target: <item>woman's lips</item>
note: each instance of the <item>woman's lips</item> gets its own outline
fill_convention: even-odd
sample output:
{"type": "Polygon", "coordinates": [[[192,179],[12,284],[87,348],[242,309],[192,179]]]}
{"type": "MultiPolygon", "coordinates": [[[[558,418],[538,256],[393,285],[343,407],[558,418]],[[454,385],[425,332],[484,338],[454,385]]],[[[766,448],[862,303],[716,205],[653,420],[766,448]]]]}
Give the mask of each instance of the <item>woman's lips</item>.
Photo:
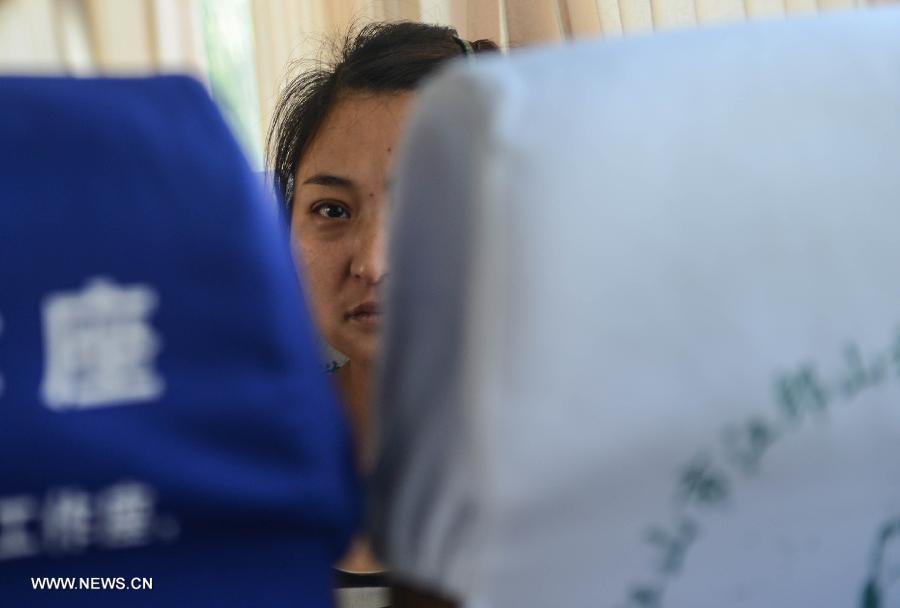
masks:
{"type": "Polygon", "coordinates": [[[381,323],[382,313],[380,306],[374,302],[365,302],[355,307],[345,314],[345,319],[352,322],[367,326],[375,326],[381,323]]]}

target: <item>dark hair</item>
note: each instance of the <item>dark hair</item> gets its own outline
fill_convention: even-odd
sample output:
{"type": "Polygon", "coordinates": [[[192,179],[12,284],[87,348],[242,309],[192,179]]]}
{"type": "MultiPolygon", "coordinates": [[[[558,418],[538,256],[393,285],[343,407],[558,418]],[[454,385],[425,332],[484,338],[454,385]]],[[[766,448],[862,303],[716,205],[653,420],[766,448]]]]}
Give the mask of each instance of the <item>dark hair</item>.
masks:
{"type": "Polygon", "coordinates": [[[355,33],[351,31],[345,38],[333,62],[299,74],[286,85],[276,105],[267,138],[267,164],[272,168],[275,191],[284,199],[289,223],[292,205],[294,175],[301,158],[329,112],[341,95],[348,92],[398,92],[414,89],[424,77],[432,73],[446,60],[463,55],[499,49],[491,40],[463,41],[451,27],[401,21],[368,24],[355,33]]]}

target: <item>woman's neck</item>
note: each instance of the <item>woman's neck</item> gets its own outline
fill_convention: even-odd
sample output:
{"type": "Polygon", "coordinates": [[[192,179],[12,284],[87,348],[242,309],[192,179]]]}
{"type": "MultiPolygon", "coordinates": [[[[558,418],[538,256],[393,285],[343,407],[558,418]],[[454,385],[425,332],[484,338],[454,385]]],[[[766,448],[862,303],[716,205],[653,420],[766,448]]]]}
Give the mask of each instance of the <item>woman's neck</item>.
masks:
{"type": "MultiPolygon", "coordinates": [[[[336,372],[338,384],[349,413],[356,449],[357,459],[361,471],[365,472],[368,468],[365,459],[365,443],[369,430],[369,421],[371,378],[371,367],[350,360],[336,372]]],[[[352,572],[363,573],[382,572],[383,568],[374,557],[366,537],[360,537],[355,540],[349,552],[339,564],[338,568],[352,572]]]]}
{"type": "Polygon", "coordinates": [[[338,384],[347,408],[353,432],[356,450],[361,463],[362,456],[365,452],[364,443],[369,431],[369,419],[371,379],[371,367],[358,362],[349,361],[337,371],[338,384]]]}

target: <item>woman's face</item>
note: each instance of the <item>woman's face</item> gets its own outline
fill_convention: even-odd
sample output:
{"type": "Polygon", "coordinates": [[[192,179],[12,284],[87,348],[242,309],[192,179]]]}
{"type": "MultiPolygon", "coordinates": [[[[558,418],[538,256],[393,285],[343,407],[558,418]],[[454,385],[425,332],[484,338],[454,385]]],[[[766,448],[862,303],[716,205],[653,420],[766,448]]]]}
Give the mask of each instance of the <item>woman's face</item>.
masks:
{"type": "Polygon", "coordinates": [[[388,184],[395,152],[411,108],[413,93],[351,94],[340,99],[330,112],[301,159],[296,173],[291,224],[292,239],[317,324],[326,341],[354,361],[370,365],[376,352],[382,317],[381,287],[387,273],[385,249],[388,202],[388,184]]]}

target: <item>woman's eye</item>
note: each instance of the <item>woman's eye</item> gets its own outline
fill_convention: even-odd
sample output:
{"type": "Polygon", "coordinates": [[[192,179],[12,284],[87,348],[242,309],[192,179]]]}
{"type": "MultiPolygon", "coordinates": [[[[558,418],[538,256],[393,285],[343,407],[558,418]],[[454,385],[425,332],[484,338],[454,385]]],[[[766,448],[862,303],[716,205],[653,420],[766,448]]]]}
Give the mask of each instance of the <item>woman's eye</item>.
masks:
{"type": "Polygon", "coordinates": [[[350,215],[348,211],[341,205],[334,203],[321,203],[313,208],[314,213],[322,217],[329,219],[349,219],[350,215]]]}

